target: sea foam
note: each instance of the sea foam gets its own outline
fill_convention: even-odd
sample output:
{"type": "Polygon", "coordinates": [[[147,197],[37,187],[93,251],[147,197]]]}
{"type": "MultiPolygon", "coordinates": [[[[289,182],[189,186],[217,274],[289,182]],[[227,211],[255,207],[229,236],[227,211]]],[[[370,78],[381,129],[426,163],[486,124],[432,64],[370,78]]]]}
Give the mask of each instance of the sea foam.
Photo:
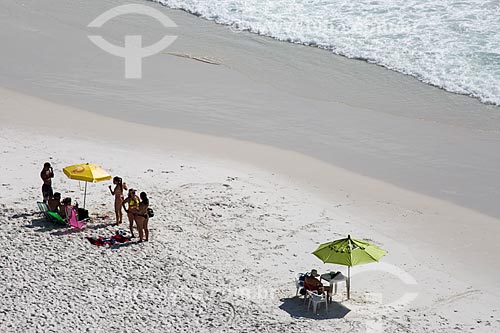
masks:
{"type": "Polygon", "coordinates": [[[500,105],[500,1],[466,0],[388,0],[376,1],[361,0],[357,1],[345,0],[152,0],[172,8],[182,9],[218,23],[229,25],[236,31],[248,31],[272,37],[280,40],[326,48],[338,54],[351,58],[363,59],[402,73],[414,76],[422,81],[456,93],[471,95],[478,98],[483,102],[500,105]]]}

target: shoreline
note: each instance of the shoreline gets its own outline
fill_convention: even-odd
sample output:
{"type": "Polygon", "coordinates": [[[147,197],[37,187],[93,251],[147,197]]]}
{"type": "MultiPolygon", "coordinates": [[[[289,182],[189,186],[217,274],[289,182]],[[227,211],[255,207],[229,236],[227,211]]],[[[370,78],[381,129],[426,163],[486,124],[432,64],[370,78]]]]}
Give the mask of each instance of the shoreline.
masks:
{"type": "MultiPolygon", "coordinates": [[[[330,53],[334,56],[339,56],[350,61],[359,61],[371,65],[376,66],[388,71],[413,78],[417,81],[424,84],[450,94],[473,99],[483,105],[489,107],[496,107],[500,113],[500,104],[496,104],[492,102],[488,102],[480,100],[480,97],[476,96],[471,93],[464,93],[448,90],[444,87],[438,85],[431,82],[417,74],[409,73],[391,68],[390,66],[375,62],[370,59],[359,57],[352,57],[339,53],[334,52],[331,48],[315,45],[311,45],[305,42],[295,42],[289,41],[268,35],[246,29],[234,31],[232,32],[239,34],[250,34],[271,39],[278,42],[308,47],[326,51],[330,53]]],[[[188,10],[183,8],[171,7],[157,0],[145,0],[145,1],[154,3],[164,7],[170,10],[183,12],[203,20],[227,27],[231,28],[234,26],[228,23],[218,22],[217,20],[204,17],[202,14],[188,10]]]]}
{"type": "MultiPolygon", "coordinates": [[[[127,121],[253,142],[303,154],[330,164],[416,192],[449,201],[500,219],[500,208],[493,199],[500,196],[500,187],[492,186],[491,181],[499,176],[496,166],[500,165],[500,157],[489,152],[500,150],[500,112],[467,97],[453,95],[419,82],[410,77],[368,64],[333,55],[326,51],[277,41],[265,37],[248,34],[233,34],[227,27],[203,20],[186,13],[161,7],[180,26],[167,32],[178,35],[177,41],[165,51],[221,59],[222,65],[210,65],[163,53],[144,59],[142,80],[123,80],[123,60],[108,54],[88,42],[86,24],[110,6],[98,2],[79,5],[73,9],[81,13],[77,18],[64,6],[48,9],[38,4],[32,4],[39,14],[28,12],[14,4],[8,5],[11,12],[21,18],[9,22],[2,35],[18,35],[28,42],[24,45],[6,45],[0,86],[44,99],[127,121]],[[58,19],[49,24],[41,13],[58,19]],[[63,46],[53,40],[66,40],[63,46]],[[28,31],[36,31],[36,40],[28,31]]],[[[98,30],[112,42],[119,42],[126,33],[141,29],[145,40],[153,42],[161,36],[153,20],[139,17],[134,25],[121,19],[98,30]]]]}
{"type": "MultiPolygon", "coordinates": [[[[144,146],[158,154],[167,153],[196,158],[201,157],[216,165],[245,170],[249,167],[281,177],[321,199],[327,205],[342,207],[349,212],[351,205],[355,207],[353,212],[348,214],[355,224],[398,243],[412,244],[417,247],[424,242],[430,246],[430,250],[423,250],[422,255],[428,255],[445,244],[442,255],[452,261],[457,240],[467,243],[474,239],[467,247],[469,252],[462,257],[460,264],[454,263],[449,267],[462,267],[458,270],[453,269],[455,278],[467,281],[471,267],[478,272],[483,272],[474,284],[476,288],[488,286],[490,291],[500,296],[500,288],[495,277],[499,270],[495,267],[487,267],[483,264],[494,259],[494,251],[486,253],[480,248],[473,250],[479,244],[494,244],[495,235],[500,231],[498,220],[442,200],[411,192],[352,172],[297,153],[255,143],[204,135],[171,129],[154,128],[102,116],[13,92],[0,89],[0,108],[13,111],[0,115],[0,119],[4,125],[11,124],[12,129],[29,129],[35,133],[44,134],[43,130],[50,127],[52,136],[83,139],[98,145],[101,140],[125,149],[131,145],[144,146]],[[65,119],[79,119],[80,132],[70,134],[64,127],[65,119]],[[139,136],[116,138],[111,128],[118,128],[125,132],[143,133],[139,136]],[[484,231],[473,236],[477,229],[484,231]],[[37,108],[38,114],[32,113],[37,108]],[[484,258],[477,262],[479,256],[484,258]],[[138,145],[138,137],[142,142],[138,145]]],[[[442,264],[437,257],[436,266],[442,264]]]]}
{"type": "MultiPolygon", "coordinates": [[[[117,0],[110,4],[94,0],[68,5],[61,0],[53,0],[50,6],[42,2],[0,4],[5,48],[0,61],[0,152],[6,168],[0,176],[0,236],[2,240],[0,263],[9,275],[0,276],[9,296],[0,304],[0,328],[15,331],[9,324],[57,330],[83,323],[93,331],[112,317],[112,326],[117,332],[126,319],[139,331],[143,320],[157,331],[218,329],[232,331],[224,315],[238,317],[239,330],[329,331],[334,324],[341,332],[364,331],[367,320],[380,320],[372,314],[378,291],[388,302],[411,290],[420,294],[406,309],[383,307],[388,332],[401,330],[435,332],[474,329],[475,333],[500,331],[500,267],[494,264],[498,247],[496,237],[500,232],[500,185],[500,111],[470,98],[446,92],[380,67],[334,55],[324,50],[277,41],[257,35],[232,33],[225,27],[177,10],[164,10],[180,27],[166,32],[180,37],[163,53],[144,59],[142,80],[123,79],[123,60],[103,52],[88,41],[86,24],[109,7],[126,2],[117,0]],[[131,185],[146,189],[155,205],[154,241],[144,245],[95,249],[81,237],[116,232],[108,219],[103,219],[81,234],[57,230],[37,217],[33,203],[40,197],[38,167],[49,158],[59,167],[81,161],[96,162],[131,185]],[[320,264],[310,254],[318,244],[348,235],[371,240],[390,252],[377,267],[391,267],[415,277],[419,284],[406,286],[397,274],[380,270],[371,276],[359,268],[354,284],[357,297],[347,302],[341,290],[334,311],[321,319],[305,316],[294,294],[293,276],[314,266],[323,270],[343,267],[320,264]],[[174,307],[165,297],[180,284],[192,285],[207,296],[200,301],[183,292],[174,307]],[[273,296],[255,300],[237,294],[240,287],[252,289],[269,286],[273,296]],[[214,297],[211,282],[221,277],[231,294],[228,299],[214,297]],[[222,65],[212,65],[166,53],[170,52],[219,59],[222,65]],[[122,312],[99,304],[115,304],[114,294],[126,306],[122,312]],[[47,317],[39,317],[37,307],[49,308],[47,317]],[[80,318],[75,310],[88,307],[92,310],[80,318]],[[140,279],[147,279],[146,297],[141,292],[140,279]],[[53,320],[66,313],[62,324],[53,320]],[[90,291],[78,288],[83,280],[90,291]],[[63,308],[50,308],[61,302],[63,308]]],[[[134,20],[115,19],[98,30],[110,42],[120,44],[125,34],[142,33],[146,45],[158,40],[163,32],[151,18],[134,16],[134,20]]],[[[106,186],[92,184],[89,205],[101,214],[114,214],[106,186]]],[[[70,195],[79,195],[74,182],[58,177],[58,188],[70,195]]]]}

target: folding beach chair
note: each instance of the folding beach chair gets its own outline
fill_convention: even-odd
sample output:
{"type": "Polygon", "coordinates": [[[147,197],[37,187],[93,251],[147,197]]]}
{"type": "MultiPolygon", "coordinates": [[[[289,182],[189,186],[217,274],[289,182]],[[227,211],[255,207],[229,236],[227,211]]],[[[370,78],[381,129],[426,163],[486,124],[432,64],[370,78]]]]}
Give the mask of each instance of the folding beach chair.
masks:
{"type": "Polygon", "coordinates": [[[49,211],[46,213],[50,216],[50,220],[59,224],[66,225],[67,225],[67,223],[57,212],[53,212],[49,211]]]}
{"type": "MultiPolygon", "coordinates": [[[[307,273],[297,273],[296,277],[295,277],[296,295],[297,296],[299,296],[299,292],[303,287],[304,289],[304,281],[306,274],[307,273]]],[[[304,293],[304,297],[306,295],[305,291],[304,293]]]]}
{"type": "Polygon", "coordinates": [[[75,228],[77,229],[81,229],[86,227],[87,223],[84,221],[78,221],[77,216],[76,210],[73,208],[68,207],[67,206],[66,213],[70,226],[75,228]]]}
{"type": "Polygon", "coordinates": [[[325,304],[325,311],[328,312],[328,301],[327,296],[322,294],[318,294],[313,291],[307,290],[307,293],[309,301],[308,306],[308,311],[312,302],[313,308],[313,313],[317,314],[317,306],[321,304],[325,304]]]}
{"type": "Polygon", "coordinates": [[[47,204],[43,202],[37,202],[38,207],[40,211],[45,217],[45,218],[51,222],[55,222],[56,223],[65,225],[67,224],[66,222],[58,213],[49,211],[47,204]]]}

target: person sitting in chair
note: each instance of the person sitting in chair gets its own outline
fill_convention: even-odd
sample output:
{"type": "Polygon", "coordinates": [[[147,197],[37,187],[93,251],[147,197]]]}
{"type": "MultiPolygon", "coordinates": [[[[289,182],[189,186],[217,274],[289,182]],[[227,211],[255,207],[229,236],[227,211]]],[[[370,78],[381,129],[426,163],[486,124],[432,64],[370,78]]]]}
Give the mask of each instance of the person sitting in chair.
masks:
{"type": "Polygon", "coordinates": [[[325,290],[328,294],[331,290],[331,286],[324,286],[318,278],[316,277],[321,276],[317,273],[317,269],[312,269],[310,273],[305,277],[304,284],[304,289],[312,291],[316,291],[320,294],[322,294],[325,290]]]}
{"type": "Polygon", "coordinates": [[[61,203],[61,195],[59,192],[55,192],[53,196],[49,198],[47,205],[47,206],[49,210],[50,211],[58,213],[59,215],[63,217],[65,216],[62,204],[61,203]]]}
{"type": "Polygon", "coordinates": [[[75,211],[77,220],[78,220],[78,207],[77,205],[73,206],[71,200],[72,199],[68,197],[62,200],[63,207],[62,211],[64,211],[66,218],[72,217],[71,216],[73,210],[75,211]]]}

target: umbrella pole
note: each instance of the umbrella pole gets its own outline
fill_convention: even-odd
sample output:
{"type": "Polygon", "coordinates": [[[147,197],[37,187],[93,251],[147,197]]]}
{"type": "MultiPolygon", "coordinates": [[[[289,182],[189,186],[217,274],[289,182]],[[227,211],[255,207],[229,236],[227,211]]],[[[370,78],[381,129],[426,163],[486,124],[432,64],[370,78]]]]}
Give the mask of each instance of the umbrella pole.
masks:
{"type": "Polygon", "coordinates": [[[83,207],[85,210],[86,198],[87,186],[87,182],[85,182],[85,187],[84,198],[84,202],[83,207]]]}
{"type": "Polygon", "coordinates": [[[350,297],[350,279],[351,281],[350,276],[350,266],[348,266],[348,273],[347,288],[347,298],[349,301],[350,297]]]}

